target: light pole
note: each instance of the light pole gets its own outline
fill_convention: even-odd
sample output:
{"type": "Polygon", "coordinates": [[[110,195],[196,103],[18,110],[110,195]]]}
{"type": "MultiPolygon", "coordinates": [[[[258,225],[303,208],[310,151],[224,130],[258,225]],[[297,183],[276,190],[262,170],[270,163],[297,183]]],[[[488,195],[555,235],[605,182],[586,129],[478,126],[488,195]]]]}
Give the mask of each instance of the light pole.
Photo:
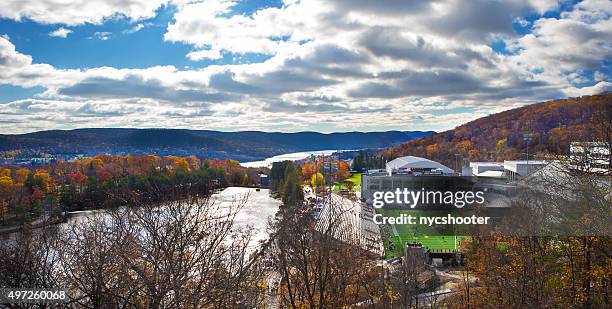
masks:
{"type": "Polygon", "coordinates": [[[529,142],[533,140],[533,134],[531,133],[525,133],[524,135],[523,133],[523,138],[526,143],[526,159],[528,165],[529,163],[529,142]]]}
{"type": "Polygon", "coordinates": [[[526,144],[526,162],[528,173],[527,171],[528,175],[530,173],[529,158],[529,142],[533,140],[533,134],[531,133],[524,133],[523,136],[523,138],[526,144]]]}
{"type": "Polygon", "coordinates": [[[454,157],[455,155],[456,170],[459,175],[460,172],[459,164],[458,162],[458,158],[462,155],[460,154],[455,154],[454,157]]]}

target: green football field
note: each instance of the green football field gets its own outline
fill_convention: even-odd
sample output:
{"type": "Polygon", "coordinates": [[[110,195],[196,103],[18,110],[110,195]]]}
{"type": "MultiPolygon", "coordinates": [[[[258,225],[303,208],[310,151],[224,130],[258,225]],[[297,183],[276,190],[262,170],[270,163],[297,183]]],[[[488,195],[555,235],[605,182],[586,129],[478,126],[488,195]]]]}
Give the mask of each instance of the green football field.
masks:
{"type": "MultiPolygon", "coordinates": [[[[403,245],[410,243],[421,243],[426,249],[433,250],[447,250],[460,249],[461,241],[468,236],[461,236],[462,233],[459,227],[447,225],[443,226],[431,227],[427,225],[416,224],[412,225],[406,224],[395,224],[394,226],[388,225],[382,226],[385,239],[385,256],[387,259],[397,257],[403,254],[403,245]]],[[[447,212],[433,211],[400,209],[377,209],[376,212],[382,214],[386,217],[396,217],[403,213],[415,216],[439,216],[447,212]]]]}
{"type": "MultiPolygon", "coordinates": [[[[348,178],[344,181],[352,182],[354,185],[352,189],[352,191],[358,191],[360,190],[361,180],[361,173],[354,173],[348,178]]],[[[338,191],[345,188],[344,183],[342,182],[337,182],[339,183],[335,183],[333,187],[334,191],[338,191]]]]}

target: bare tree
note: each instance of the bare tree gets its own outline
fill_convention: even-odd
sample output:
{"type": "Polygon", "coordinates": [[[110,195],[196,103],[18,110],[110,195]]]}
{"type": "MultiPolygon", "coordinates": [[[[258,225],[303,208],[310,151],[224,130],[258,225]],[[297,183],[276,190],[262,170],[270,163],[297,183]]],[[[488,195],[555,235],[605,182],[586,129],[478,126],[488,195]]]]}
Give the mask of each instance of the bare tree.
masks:
{"type": "Polygon", "coordinates": [[[53,234],[45,232],[20,235],[14,242],[3,242],[0,248],[1,269],[0,282],[5,287],[59,287],[69,290],[70,301],[66,306],[86,308],[251,308],[259,306],[263,301],[263,289],[259,284],[266,274],[259,259],[262,254],[253,254],[250,229],[238,229],[234,224],[235,217],[246,201],[247,197],[238,200],[229,207],[214,203],[210,198],[194,198],[171,200],[162,204],[153,205],[135,200],[129,202],[131,206],[108,211],[102,211],[76,222],[69,223],[53,234]]]}
{"type": "MultiPolygon", "coordinates": [[[[26,229],[19,233],[11,234],[8,240],[0,241],[0,287],[23,288],[44,288],[51,289],[61,287],[58,268],[55,266],[57,261],[56,249],[57,243],[57,227],[46,227],[40,230],[32,230],[26,229]]],[[[10,308],[29,308],[36,307],[39,305],[23,304],[7,304],[6,306],[10,308]]]]}
{"type": "Polygon", "coordinates": [[[326,208],[316,221],[313,208],[306,211],[295,208],[286,208],[276,226],[275,244],[272,257],[275,267],[281,278],[279,293],[281,306],[291,308],[335,308],[360,306],[365,307],[382,307],[388,301],[383,278],[376,255],[366,250],[361,242],[359,226],[354,226],[355,222],[351,221],[351,209],[344,209],[328,198],[326,208]]]}

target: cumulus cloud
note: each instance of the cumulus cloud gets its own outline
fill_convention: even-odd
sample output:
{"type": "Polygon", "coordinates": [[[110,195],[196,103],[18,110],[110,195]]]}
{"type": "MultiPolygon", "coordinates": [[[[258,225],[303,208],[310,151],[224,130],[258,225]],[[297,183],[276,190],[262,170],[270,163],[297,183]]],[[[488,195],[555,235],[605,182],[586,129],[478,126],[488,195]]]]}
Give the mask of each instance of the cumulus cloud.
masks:
{"type": "Polygon", "coordinates": [[[227,94],[216,92],[207,92],[189,89],[177,89],[168,85],[164,85],[159,79],[155,78],[144,79],[141,74],[128,73],[119,79],[107,77],[89,77],[73,85],[61,88],[56,92],[60,95],[82,98],[148,98],[174,102],[178,103],[183,102],[219,102],[233,100],[239,98],[235,95],[227,94]]]}
{"type": "Polygon", "coordinates": [[[612,5],[609,1],[587,0],[577,4],[574,8],[567,12],[563,12],[559,18],[542,18],[535,21],[531,32],[521,37],[508,41],[511,50],[517,54],[508,59],[527,71],[537,72],[540,78],[551,83],[558,83],[569,82],[573,84],[583,83],[584,79],[577,78],[576,74],[581,74],[586,70],[593,70],[601,67],[604,60],[612,58],[612,22],[610,18],[612,13],[612,5]]]}
{"type": "Polygon", "coordinates": [[[593,86],[587,87],[578,88],[574,87],[570,87],[563,90],[570,96],[575,96],[573,97],[580,96],[598,94],[606,92],[612,92],[612,83],[610,82],[602,81],[593,86]]]}
{"type": "Polygon", "coordinates": [[[54,24],[77,25],[87,23],[98,24],[102,23],[105,19],[120,16],[125,17],[131,20],[137,20],[154,17],[156,9],[169,1],[165,0],[136,0],[124,1],[102,0],[75,0],[71,1],[57,0],[31,0],[27,1],[19,0],[4,0],[0,2],[0,17],[21,21],[22,19],[27,18],[42,24],[54,24]]]}
{"type": "MultiPolygon", "coordinates": [[[[541,15],[560,8],[558,1],[549,0],[469,1],[452,0],[418,1],[317,0],[285,1],[281,7],[261,8],[249,13],[236,12],[237,0],[204,0],[200,1],[171,1],[177,8],[162,40],[190,45],[192,50],[184,56],[193,61],[216,60],[216,64],[197,69],[163,66],[140,69],[98,68],[68,70],[34,62],[30,56],[18,52],[8,38],[0,39],[0,82],[24,87],[41,86],[46,90],[35,99],[18,101],[0,107],[8,118],[0,128],[28,126],[16,115],[26,115],[33,126],[55,127],[60,123],[78,124],[86,118],[89,126],[135,125],[142,126],[296,131],[301,130],[329,131],[358,128],[364,130],[407,129],[445,129],[480,116],[538,101],[610,91],[609,69],[603,63],[612,57],[611,1],[585,0],[555,15],[541,15]],[[225,63],[226,59],[245,55],[246,63],[225,63]],[[261,60],[249,60],[248,54],[267,55],[261,60]],[[512,26],[528,28],[526,34],[517,34],[512,26]],[[493,48],[493,42],[503,42],[506,49],[493,48]]],[[[131,6],[108,0],[97,14],[86,11],[90,4],[78,2],[65,12],[55,11],[44,20],[37,1],[15,8],[13,19],[28,17],[41,23],[101,23],[106,18],[124,16],[131,20],[149,18],[164,1],[143,2],[134,0],[131,6]]],[[[141,21],[125,32],[141,30],[146,21],[141,21]]],[[[112,33],[98,32],[95,37],[107,40],[112,33]]]]}
{"type": "Polygon", "coordinates": [[[41,86],[50,88],[67,83],[80,77],[80,70],[56,70],[53,66],[46,64],[33,64],[31,56],[20,53],[16,50],[14,45],[4,37],[0,37],[0,83],[24,87],[28,87],[41,86]]]}
{"type": "Polygon", "coordinates": [[[55,37],[66,38],[71,32],[72,34],[72,30],[61,27],[49,33],[50,36],[55,37]]]}

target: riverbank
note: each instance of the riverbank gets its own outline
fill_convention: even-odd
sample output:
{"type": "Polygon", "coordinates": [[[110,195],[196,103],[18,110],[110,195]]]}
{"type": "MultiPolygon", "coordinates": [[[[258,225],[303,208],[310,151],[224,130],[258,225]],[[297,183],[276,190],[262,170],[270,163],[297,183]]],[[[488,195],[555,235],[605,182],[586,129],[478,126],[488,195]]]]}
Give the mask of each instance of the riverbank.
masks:
{"type": "MultiPolygon", "coordinates": [[[[233,203],[236,203],[246,196],[248,197],[243,207],[237,215],[234,224],[239,228],[253,228],[255,236],[253,238],[255,243],[266,239],[265,230],[269,217],[275,216],[281,204],[280,200],[271,195],[269,189],[231,186],[221,189],[217,189],[209,196],[222,209],[231,207],[233,203]]],[[[107,211],[107,208],[96,208],[86,210],[67,212],[63,213],[61,217],[50,219],[37,219],[32,222],[13,226],[0,227],[0,235],[7,235],[21,231],[24,229],[36,229],[52,225],[68,223],[80,218],[87,217],[99,212],[107,211]]]]}
{"type": "Polygon", "coordinates": [[[14,233],[19,232],[25,229],[35,229],[42,228],[48,226],[62,223],[66,222],[66,217],[60,217],[58,218],[45,218],[44,220],[40,219],[34,220],[33,222],[25,223],[17,225],[13,225],[4,227],[0,227],[0,235],[8,235],[14,233]]]}

